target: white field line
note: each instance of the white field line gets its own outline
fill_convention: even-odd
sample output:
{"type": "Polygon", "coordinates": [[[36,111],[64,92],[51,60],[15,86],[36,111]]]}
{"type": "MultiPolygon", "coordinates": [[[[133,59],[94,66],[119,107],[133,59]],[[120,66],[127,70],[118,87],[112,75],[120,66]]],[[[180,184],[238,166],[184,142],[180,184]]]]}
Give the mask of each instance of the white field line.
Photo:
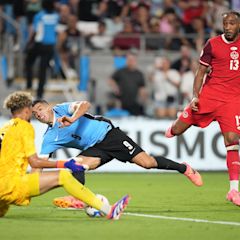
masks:
{"type": "MultiPolygon", "coordinates": [[[[173,217],[160,215],[142,214],[136,213],[124,212],[123,214],[125,215],[137,217],[151,218],[168,220],[179,221],[184,221],[200,223],[216,224],[223,225],[240,226],[240,222],[219,221],[208,220],[204,219],[184,218],[178,217],[173,217]]],[[[62,210],[67,211],[65,210],[76,211],[83,211],[83,209],[67,208],[57,208],[58,210],[62,210]]],[[[20,207],[12,206],[12,209],[17,210],[27,210],[27,207],[20,207]]],[[[40,210],[43,209],[54,209],[51,207],[30,207],[32,208],[40,210]]]]}
{"type": "Polygon", "coordinates": [[[163,219],[167,220],[184,221],[194,222],[203,223],[216,224],[227,225],[240,226],[240,222],[236,222],[220,221],[214,221],[202,219],[187,218],[175,217],[166,216],[158,215],[143,214],[133,213],[126,212],[122,214],[126,215],[140,217],[150,218],[163,219]]]}

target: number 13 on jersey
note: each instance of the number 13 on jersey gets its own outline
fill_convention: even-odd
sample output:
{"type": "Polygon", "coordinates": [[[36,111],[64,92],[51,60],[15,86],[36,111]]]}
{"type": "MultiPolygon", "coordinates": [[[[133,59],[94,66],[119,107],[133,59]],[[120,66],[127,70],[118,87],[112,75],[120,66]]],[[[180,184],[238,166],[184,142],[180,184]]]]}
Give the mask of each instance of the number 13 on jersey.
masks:
{"type": "Polygon", "coordinates": [[[230,60],[230,70],[238,70],[239,68],[239,60],[237,59],[233,60],[230,60]]]}

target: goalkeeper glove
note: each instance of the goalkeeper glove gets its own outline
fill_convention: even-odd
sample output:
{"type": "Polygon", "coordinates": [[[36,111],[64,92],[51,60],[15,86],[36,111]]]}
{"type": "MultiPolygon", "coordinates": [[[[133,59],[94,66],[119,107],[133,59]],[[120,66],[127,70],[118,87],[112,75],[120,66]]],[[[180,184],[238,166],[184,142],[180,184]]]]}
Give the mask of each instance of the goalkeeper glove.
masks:
{"type": "Polygon", "coordinates": [[[85,165],[83,165],[77,162],[73,159],[68,160],[70,161],[57,161],[57,168],[67,168],[71,170],[73,172],[83,172],[89,168],[85,165]]]}

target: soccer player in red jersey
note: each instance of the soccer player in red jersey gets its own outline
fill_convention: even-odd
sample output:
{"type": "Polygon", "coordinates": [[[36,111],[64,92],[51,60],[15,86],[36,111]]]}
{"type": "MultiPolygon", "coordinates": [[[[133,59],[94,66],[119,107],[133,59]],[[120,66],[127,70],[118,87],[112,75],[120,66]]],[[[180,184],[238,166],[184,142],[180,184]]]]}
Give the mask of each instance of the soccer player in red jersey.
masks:
{"type": "Polygon", "coordinates": [[[202,51],[199,62],[199,66],[194,80],[193,89],[193,98],[189,104],[178,118],[166,132],[165,137],[171,137],[181,134],[187,130],[190,126],[194,125],[203,128],[207,126],[213,121],[218,121],[224,139],[224,143],[227,151],[226,158],[230,182],[230,189],[227,195],[227,199],[240,207],[239,178],[239,172],[240,168],[239,161],[239,147],[240,125],[240,37],[240,13],[233,11],[223,14],[223,34],[212,38],[208,40],[202,51]]]}

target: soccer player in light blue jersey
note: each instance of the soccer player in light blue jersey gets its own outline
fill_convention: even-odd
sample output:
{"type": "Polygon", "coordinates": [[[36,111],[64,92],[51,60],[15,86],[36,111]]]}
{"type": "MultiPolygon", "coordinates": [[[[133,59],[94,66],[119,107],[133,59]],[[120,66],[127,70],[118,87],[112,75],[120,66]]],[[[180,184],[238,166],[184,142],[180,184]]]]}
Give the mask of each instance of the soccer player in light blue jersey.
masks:
{"type": "MultiPolygon", "coordinates": [[[[146,169],[157,168],[155,169],[175,170],[185,175],[197,186],[201,186],[203,183],[200,174],[185,163],[178,163],[161,156],[151,156],[145,152],[142,148],[123,132],[119,128],[114,126],[109,119],[107,119],[102,116],[95,116],[91,115],[87,112],[91,105],[88,101],[72,102],[68,102],[56,105],[52,107],[44,100],[37,100],[33,102],[33,114],[40,122],[48,124],[48,128],[44,134],[41,152],[41,156],[47,157],[58,149],[65,147],[79,149],[81,152],[78,157],[81,157],[82,161],[83,171],[74,172],[73,174],[80,182],[84,183],[84,170],[94,169],[114,159],[124,162],[134,163],[146,169]]],[[[66,206],[67,204],[57,201],[54,203],[59,206],[66,206]]]]}

